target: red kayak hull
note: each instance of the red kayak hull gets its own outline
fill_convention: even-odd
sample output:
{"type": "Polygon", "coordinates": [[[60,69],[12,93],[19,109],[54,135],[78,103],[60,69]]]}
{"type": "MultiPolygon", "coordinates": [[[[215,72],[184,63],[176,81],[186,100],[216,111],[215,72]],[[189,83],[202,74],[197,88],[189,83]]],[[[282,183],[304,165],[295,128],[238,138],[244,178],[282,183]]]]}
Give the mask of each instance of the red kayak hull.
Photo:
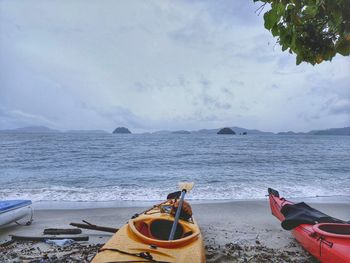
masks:
{"type": "MultiPolygon", "coordinates": [[[[298,242],[310,253],[322,263],[350,263],[350,224],[321,223],[321,224],[312,225],[308,224],[303,224],[293,229],[292,233],[298,242]],[[336,234],[333,232],[342,232],[342,234],[336,234]],[[332,231],[337,228],[340,231],[332,231]]],[[[272,213],[276,217],[281,221],[285,219],[283,214],[280,212],[282,207],[287,204],[292,204],[294,203],[271,193],[269,195],[269,201],[272,213]]]]}

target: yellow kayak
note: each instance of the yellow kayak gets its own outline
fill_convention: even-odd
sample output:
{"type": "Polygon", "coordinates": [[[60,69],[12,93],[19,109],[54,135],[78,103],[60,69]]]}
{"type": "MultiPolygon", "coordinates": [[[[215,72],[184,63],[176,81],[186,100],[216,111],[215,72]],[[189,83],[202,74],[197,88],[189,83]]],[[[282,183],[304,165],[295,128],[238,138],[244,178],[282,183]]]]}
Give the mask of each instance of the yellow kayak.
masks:
{"type": "Polygon", "coordinates": [[[92,263],[133,262],[164,262],[205,263],[205,255],[202,237],[198,224],[192,216],[188,219],[180,218],[175,233],[175,238],[169,242],[168,238],[174,221],[172,210],[177,200],[170,199],[136,216],[128,221],[101,249],[92,260],[92,263]]]}

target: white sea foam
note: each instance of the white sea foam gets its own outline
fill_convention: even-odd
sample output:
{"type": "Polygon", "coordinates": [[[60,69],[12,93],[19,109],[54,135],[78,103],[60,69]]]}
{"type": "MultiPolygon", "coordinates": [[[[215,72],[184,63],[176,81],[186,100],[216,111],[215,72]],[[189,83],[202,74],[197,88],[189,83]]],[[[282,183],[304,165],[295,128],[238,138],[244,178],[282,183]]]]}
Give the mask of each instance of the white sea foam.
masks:
{"type": "MultiPolygon", "coordinates": [[[[79,201],[94,202],[99,201],[103,202],[108,201],[150,201],[163,200],[169,192],[177,191],[176,187],[158,188],[146,188],[138,187],[128,188],[115,186],[113,187],[83,189],[85,188],[53,187],[45,189],[21,189],[20,191],[8,190],[5,189],[0,192],[0,199],[30,199],[34,201],[79,201]]],[[[238,188],[234,185],[226,185],[224,186],[198,186],[191,192],[187,195],[187,199],[204,201],[217,200],[263,199],[267,193],[267,187],[261,188],[254,186],[241,186],[238,188]]],[[[319,187],[303,186],[298,185],[298,190],[291,186],[273,185],[274,188],[279,190],[283,196],[296,198],[326,196],[339,196],[339,191],[320,188],[319,187]]],[[[342,192],[342,196],[350,196],[350,189],[346,189],[342,192]]]]}

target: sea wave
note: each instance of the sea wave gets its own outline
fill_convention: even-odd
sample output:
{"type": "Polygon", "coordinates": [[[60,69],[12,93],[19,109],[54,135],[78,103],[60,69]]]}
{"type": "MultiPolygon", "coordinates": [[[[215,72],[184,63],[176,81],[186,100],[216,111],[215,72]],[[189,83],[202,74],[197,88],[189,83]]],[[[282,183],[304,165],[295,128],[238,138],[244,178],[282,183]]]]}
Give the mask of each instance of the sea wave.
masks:
{"type": "MultiPolygon", "coordinates": [[[[179,190],[175,187],[156,187],[152,188],[138,187],[127,187],[111,186],[98,188],[56,187],[47,188],[3,189],[0,193],[0,199],[30,199],[33,201],[83,201],[90,202],[121,201],[156,201],[165,199],[167,194],[179,190]]],[[[262,199],[266,196],[268,184],[264,187],[236,185],[226,185],[225,186],[211,185],[204,185],[195,187],[186,197],[190,200],[208,201],[215,200],[249,200],[262,199]]],[[[296,198],[330,196],[350,196],[350,188],[343,188],[341,193],[336,189],[328,189],[321,187],[301,185],[299,184],[294,186],[270,185],[281,192],[286,197],[296,198]]]]}
{"type": "Polygon", "coordinates": [[[192,200],[222,200],[263,199],[269,187],[278,189],[284,197],[342,196],[350,196],[350,136],[225,136],[208,135],[194,136],[166,136],[160,135],[148,136],[140,135],[120,136],[93,134],[55,134],[50,136],[33,134],[0,135],[0,199],[14,199],[23,198],[35,201],[150,201],[163,200],[169,192],[177,191],[177,181],[195,181],[195,187],[187,197],[192,200]]]}

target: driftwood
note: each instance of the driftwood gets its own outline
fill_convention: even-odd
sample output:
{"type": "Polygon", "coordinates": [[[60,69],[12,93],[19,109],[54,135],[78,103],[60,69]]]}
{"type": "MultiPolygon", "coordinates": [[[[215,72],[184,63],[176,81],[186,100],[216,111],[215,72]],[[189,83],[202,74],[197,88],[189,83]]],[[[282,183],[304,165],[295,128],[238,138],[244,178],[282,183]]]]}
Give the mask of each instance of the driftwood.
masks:
{"type": "Polygon", "coordinates": [[[58,240],[67,239],[71,239],[75,241],[88,241],[90,237],[86,236],[28,236],[12,235],[11,238],[12,240],[19,241],[31,241],[44,242],[47,240],[58,240]]]}
{"type": "Polygon", "coordinates": [[[115,233],[119,230],[117,228],[113,228],[109,227],[95,225],[88,222],[84,220],[83,219],[84,224],[82,223],[70,223],[70,225],[76,227],[86,229],[101,231],[104,232],[115,233]]]}
{"type": "Polygon", "coordinates": [[[82,232],[82,230],[78,228],[63,229],[53,228],[47,228],[49,229],[45,229],[43,233],[45,234],[43,235],[72,235],[81,234],[82,232]]]}

